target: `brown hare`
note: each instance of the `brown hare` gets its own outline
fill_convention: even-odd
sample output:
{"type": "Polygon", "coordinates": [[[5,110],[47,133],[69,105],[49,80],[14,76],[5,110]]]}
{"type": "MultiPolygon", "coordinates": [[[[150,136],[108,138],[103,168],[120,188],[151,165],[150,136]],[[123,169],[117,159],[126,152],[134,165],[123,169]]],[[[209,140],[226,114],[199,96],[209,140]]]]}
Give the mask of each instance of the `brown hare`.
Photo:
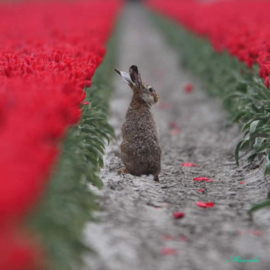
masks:
{"type": "Polygon", "coordinates": [[[129,70],[129,74],[125,72],[115,69],[115,70],[131,88],[133,92],[133,96],[127,111],[125,120],[122,129],[122,133],[123,141],[120,146],[121,152],[121,158],[126,168],[121,168],[118,172],[118,174],[125,173],[129,173],[136,176],[147,175],[154,175],[154,180],[159,182],[159,175],[161,168],[161,150],[159,145],[156,126],[151,110],[151,106],[159,101],[159,97],[154,89],[149,85],[142,83],[140,74],[136,65],[132,65],[129,70]]]}

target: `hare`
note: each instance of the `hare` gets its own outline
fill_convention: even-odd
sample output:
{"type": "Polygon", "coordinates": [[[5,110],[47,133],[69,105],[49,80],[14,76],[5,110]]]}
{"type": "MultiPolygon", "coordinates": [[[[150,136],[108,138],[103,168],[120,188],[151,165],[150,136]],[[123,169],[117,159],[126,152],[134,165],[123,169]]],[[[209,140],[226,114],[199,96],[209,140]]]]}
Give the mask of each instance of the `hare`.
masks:
{"type": "Polygon", "coordinates": [[[121,152],[121,158],[126,168],[121,168],[118,172],[118,174],[125,173],[129,173],[136,176],[147,175],[153,175],[155,181],[159,182],[159,175],[161,168],[161,149],[159,145],[156,126],[151,110],[151,106],[159,101],[159,97],[154,89],[149,85],[143,84],[137,66],[134,65],[129,68],[129,74],[125,72],[115,69],[115,70],[131,88],[133,92],[133,96],[127,111],[125,120],[122,127],[122,133],[123,141],[120,146],[121,152]]]}

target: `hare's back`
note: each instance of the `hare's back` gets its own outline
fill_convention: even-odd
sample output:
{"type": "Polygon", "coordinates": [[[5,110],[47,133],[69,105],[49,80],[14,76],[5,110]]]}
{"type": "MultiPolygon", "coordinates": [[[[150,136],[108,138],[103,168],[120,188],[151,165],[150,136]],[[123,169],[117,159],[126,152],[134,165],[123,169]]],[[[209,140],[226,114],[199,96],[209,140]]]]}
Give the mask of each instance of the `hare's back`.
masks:
{"type": "Polygon", "coordinates": [[[151,112],[147,110],[143,113],[140,113],[132,111],[128,111],[126,117],[125,121],[122,128],[122,133],[123,137],[127,136],[136,138],[137,137],[144,137],[146,138],[150,136],[151,137],[157,137],[156,124],[153,117],[151,112]]]}
{"type": "Polygon", "coordinates": [[[155,138],[149,139],[144,136],[140,137],[139,135],[135,137],[130,137],[122,142],[121,147],[120,145],[121,151],[121,158],[126,167],[130,173],[134,175],[151,174],[155,174],[160,171],[160,166],[161,150],[158,143],[155,138]]]}
{"type": "Polygon", "coordinates": [[[140,121],[137,126],[135,121],[126,121],[122,129],[123,140],[123,144],[125,149],[121,149],[128,153],[132,153],[133,158],[144,159],[149,160],[151,156],[156,156],[156,159],[160,154],[160,148],[157,135],[155,123],[148,122],[148,125],[145,125],[140,121]]]}

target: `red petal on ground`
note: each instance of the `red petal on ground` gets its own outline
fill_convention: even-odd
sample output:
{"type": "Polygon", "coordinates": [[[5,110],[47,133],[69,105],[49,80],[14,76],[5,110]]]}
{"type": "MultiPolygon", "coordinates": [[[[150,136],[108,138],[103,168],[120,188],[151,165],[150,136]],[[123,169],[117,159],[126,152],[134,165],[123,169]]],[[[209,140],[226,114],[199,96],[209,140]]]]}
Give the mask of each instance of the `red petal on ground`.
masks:
{"type": "Polygon", "coordinates": [[[180,131],[181,130],[177,127],[178,128],[173,128],[170,133],[171,133],[172,136],[177,135],[180,131]]]}
{"type": "Polygon", "coordinates": [[[177,255],[177,250],[172,248],[164,248],[161,250],[161,254],[164,255],[177,255]]]}
{"type": "Polygon", "coordinates": [[[246,181],[241,181],[237,184],[244,184],[245,182],[246,181]]]}
{"type": "Polygon", "coordinates": [[[198,192],[204,192],[204,189],[198,189],[198,192]]]}
{"type": "Polygon", "coordinates": [[[214,203],[210,202],[199,202],[201,201],[194,203],[199,207],[205,208],[214,207],[214,203]]]}
{"type": "Polygon", "coordinates": [[[90,102],[84,102],[81,104],[86,105],[90,104],[88,103],[90,102]]]}
{"type": "Polygon", "coordinates": [[[190,92],[193,90],[193,85],[189,83],[185,85],[184,88],[185,92],[189,93],[190,92]]]}
{"type": "Polygon", "coordinates": [[[189,163],[184,163],[183,162],[182,167],[197,167],[199,166],[193,163],[191,163],[187,162],[189,163]]]}
{"type": "Polygon", "coordinates": [[[170,128],[176,128],[177,126],[178,125],[174,122],[170,122],[169,125],[170,128]]]}
{"type": "Polygon", "coordinates": [[[180,132],[180,128],[177,126],[176,122],[171,122],[169,123],[169,127],[171,130],[171,135],[176,135],[180,132]]]}
{"type": "Polygon", "coordinates": [[[180,219],[184,217],[186,215],[182,212],[175,212],[174,211],[173,216],[175,219],[180,219]]]}
{"type": "Polygon", "coordinates": [[[214,207],[214,203],[212,202],[207,202],[205,203],[207,207],[214,207]]]}
{"type": "Polygon", "coordinates": [[[164,236],[163,234],[163,240],[166,241],[170,241],[175,239],[176,238],[170,235],[165,234],[164,236]]]}
{"type": "Polygon", "coordinates": [[[262,232],[258,230],[247,230],[243,229],[245,230],[237,230],[237,234],[241,235],[246,234],[258,236],[262,236],[262,232]]]}
{"type": "Polygon", "coordinates": [[[250,233],[256,236],[261,236],[262,234],[262,232],[258,230],[251,230],[250,233]]]}
{"type": "Polygon", "coordinates": [[[184,235],[181,235],[180,239],[184,242],[188,242],[188,238],[184,235]]]}
{"type": "Polygon", "coordinates": [[[197,177],[192,180],[194,181],[206,181],[210,179],[206,177],[205,177],[197,177]]]}
{"type": "Polygon", "coordinates": [[[204,181],[209,182],[213,182],[215,181],[206,177],[197,177],[192,180],[194,181],[204,181]]]}

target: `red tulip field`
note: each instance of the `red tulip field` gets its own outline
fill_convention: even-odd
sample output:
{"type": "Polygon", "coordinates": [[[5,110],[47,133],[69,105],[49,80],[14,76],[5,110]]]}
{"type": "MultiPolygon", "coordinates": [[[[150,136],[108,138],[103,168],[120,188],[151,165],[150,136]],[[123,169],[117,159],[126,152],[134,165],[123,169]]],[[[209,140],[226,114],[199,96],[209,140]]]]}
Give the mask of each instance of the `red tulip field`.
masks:
{"type": "Polygon", "coordinates": [[[90,87],[92,78],[106,53],[105,44],[112,32],[114,23],[121,6],[121,1],[110,0],[102,2],[93,1],[34,3],[0,3],[0,72],[1,132],[0,136],[1,162],[0,215],[1,224],[0,241],[0,270],[23,269],[34,269],[43,248],[35,247],[32,240],[24,243],[23,239],[28,239],[22,228],[22,222],[29,213],[39,202],[47,186],[53,168],[59,157],[61,144],[71,126],[79,123],[84,106],[88,106],[84,87],[90,87]]]}
{"type": "Polygon", "coordinates": [[[266,11],[270,6],[270,1],[255,1],[251,0],[245,1],[217,1],[211,4],[190,0],[182,0],[179,6],[179,1],[169,0],[149,0],[145,2],[150,6],[180,23],[186,28],[202,37],[208,38],[215,50],[219,52],[227,50],[231,56],[236,56],[239,61],[243,61],[249,67],[255,64],[260,65],[259,73],[260,77],[264,78],[266,87],[269,88],[269,78],[270,70],[269,66],[270,62],[270,46],[269,42],[270,30],[270,19],[266,11]]]}
{"type": "Polygon", "coordinates": [[[210,1],[188,0],[154,0],[134,1],[113,0],[31,1],[1,1],[0,6],[0,146],[1,151],[0,216],[0,270],[174,270],[178,269],[227,270],[235,269],[264,270],[269,269],[270,231],[270,185],[270,81],[270,0],[224,0],[210,1]],[[157,162],[156,149],[161,148],[161,169],[157,179],[152,169],[152,161],[157,162]],[[136,165],[135,159],[140,161],[134,170],[149,168],[140,176],[124,165],[136,165]],[[130,115],[135,118],[128,123],[130,115]],[[137,139],[139,145],[132,147],[137,139]]]}
{"type": "MultiPolygon", "coordinates": [[[[270,5],[270,1],[217,1],[211,4],[195,1],[181,1],[181,5],[176,1],[150,0],[145,2],[155,10],[159,11],[164,14],[183,25],[187,29],[195,33],[201,37],[209,40],[216,52],[220,52],[227,51],[231,57],[236,57],[239,61],[244,62],[247,67],[250,68],[250,73],[258,76],[264,80],[265,87],[269,89],[270,59],[270,45],[269,41],[270,35],[269,17],[266,11],[270,5]]],[[[268,91],[263,91],[262,98],[269,98],[268,91]]],[[[266,143],[264,143],[264,150],[267,148],[266,143]]],[[[250,124],[255,121],[251,121],[250,124]]]]}
{"type": "MultiPolygon", "coordinates": [[[[230,111],[234,122],[240,122],[243,131],[245,131],[244,138],[236,145],[235,158],[239,165],[239,151],[247,148],[251,150],[247,161],[253,161],[257,156],[260,160],[266,156],[267,161],[265,165],[265,175],[270,174],[270,155],[269,100],[270,96],[269,85],[270,63],[270,34],[269,17],[266,11],[270,5],[270,1],[216,1],[212,3],[182,0],[180,5],[179,1],[147,0],[146,5],[182,25],[187,32],[182,32],[182,37],[175,35],[174,39],[181,39],[180,43],[185,43],[185,47],[193,57],[186,57],[187,62],[202,76],[208,75],[208,78],[204,77],[209,92],[212,88],[212,94],[219,95],[230,111]],[[198,39],[193,38],[194,47],[190,47],[188,32],[194,33],[198,39]],[[213,49],[211,56],[208,51],[211,45],[213,49]],[[196,57],[200,63],[196,65],[196,57]],[[209,77],[214,74],[214,79],[209,77]],[[200,71],[204,65],[204,71],[200,71]],[[210,44],[206,43],[207,39],[210,44]]],[[[254,208],[270,205],[270,201],[268,200],[254,208]]]]}

